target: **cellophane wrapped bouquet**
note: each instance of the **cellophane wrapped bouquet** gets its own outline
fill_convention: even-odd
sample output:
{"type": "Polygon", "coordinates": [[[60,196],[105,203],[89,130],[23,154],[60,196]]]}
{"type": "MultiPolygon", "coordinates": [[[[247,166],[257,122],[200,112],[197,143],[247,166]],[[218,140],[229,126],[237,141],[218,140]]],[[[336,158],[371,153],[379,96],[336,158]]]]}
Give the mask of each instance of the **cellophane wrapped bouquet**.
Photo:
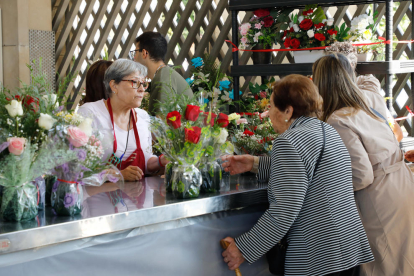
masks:
{"type": "Polygon", "coordinates": [[[235,148],[235,152],[238,154],[248,154],[257,156],[264,155],[270,155],[272,148],[273,140],[277,138],[278,134],[274,130],[272,126],[271,122],[267,115],[268,111],[262,113],[242,113],[241,116],[246,120],[241,124],[239,129],[233,129],[232,138],[235,148]]]}
{"type": "MultiPolygon", "coordinates": [[[[2,201],[0,212],[3,219],[16,221],[33,219],[37,214],[38,205],[44,206],[44,194],[45,190],[43,176],[57,165],[64,163],[76,158],[64,144],[48,139],[49,132],[56,127],[57,121],[56,113],[61,109],[61,95],[67,85],[71,80],[70,76],[59,82],[59,87],[56,94],[48,83],[46,76],[42,73],[35,75],[30,65],[32,84],[28,85],[24,84],[13,92],[1,87],[0,96],[0,185],[3,191],[2,201]]],[[[38,71],[42,72],[40,63],[38,71]]]]}
{"type": "Polygon", "coordinates": [[[59,120],[62,124],[52,134],[54,139],[67,145],[72,153],[76,155],[76,159],[55,167],[53,173],[57,178],[52,188],[51,197],[51,202],[53,210],[57,215],[68,215],[73,216],[81,213],[82,209],[83,195],[82,185],[99,186],[108,181],[122,185],[123,177],[117,168],[106,161],[102,161],[104,150],[101,143],[102,137],[98,130],[92,128],[92,119],[84,117],[76,113],[62,112],[58,114],[59,120]]]}

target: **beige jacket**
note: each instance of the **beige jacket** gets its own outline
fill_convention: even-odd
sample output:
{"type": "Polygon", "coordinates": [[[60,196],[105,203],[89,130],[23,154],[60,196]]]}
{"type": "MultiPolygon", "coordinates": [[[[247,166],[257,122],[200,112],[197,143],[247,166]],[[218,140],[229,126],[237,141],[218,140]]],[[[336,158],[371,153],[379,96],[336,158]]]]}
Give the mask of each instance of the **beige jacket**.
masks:
{"type": "Polygon", "coordinates": [[[376,261],[361,266],[361,275],[380,276],[414,276],[414,178],[408,167],[403,160],[403,156],[396,139],[391,130],[386,124],[371,117],[363,111],[356,112],[351,108],[342,108],[333,114],[328,121],[338,132],[345,144],[351,157],[353,176],[353,182],[356,202],[376,261]]]}

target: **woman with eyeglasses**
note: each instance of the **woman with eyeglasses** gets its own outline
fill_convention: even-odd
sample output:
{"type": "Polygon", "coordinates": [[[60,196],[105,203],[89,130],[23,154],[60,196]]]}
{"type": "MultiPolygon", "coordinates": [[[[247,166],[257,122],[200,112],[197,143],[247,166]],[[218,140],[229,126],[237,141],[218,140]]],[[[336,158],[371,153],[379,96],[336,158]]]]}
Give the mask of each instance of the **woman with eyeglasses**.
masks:
{"type": "Polygon", "coordinates": [[[142,179],[145,174],[157,171],[164,167],[168,162],[162,154],[159,158],[152,154],[152,142],[149,121],[149,116],[147,112],[139,108],[143,99],[145,90],[148,86],[146,79],[147,71],[146,67],[139,63],[125,59],[118,59],[105,72],[103,83],[104,83],[107,100],[103,99],[95,102],[86,103],[80,107],[78,112],[87,117],[94,117],[94,126],[101,130],[104,136],[105,150],[104,159],[109,159],[121,172],[125,181],[133,181],[142,179]]]}
{"type": "MultiPolygon", "coordinates": [[[[350,67],[348,59],[340,54],[332,54],[321,58],[313,64],[313,79],[323,99],[323,112],[320,119],[334,127],[341,137],[351,157],[352,179],[355,199],[375,260],[374,262],[362,264],[360,275],[381,276],[397,275],[402,276],[410,276],[414,274],[414,178],[410,170],[403,160],[404,156],[398,142],[385,118],[369,106],[362,91],[357,86],[353,72],[346,69],[350,67]]],[[[341,171],[341,164],[336,164],[341,171]]]]}

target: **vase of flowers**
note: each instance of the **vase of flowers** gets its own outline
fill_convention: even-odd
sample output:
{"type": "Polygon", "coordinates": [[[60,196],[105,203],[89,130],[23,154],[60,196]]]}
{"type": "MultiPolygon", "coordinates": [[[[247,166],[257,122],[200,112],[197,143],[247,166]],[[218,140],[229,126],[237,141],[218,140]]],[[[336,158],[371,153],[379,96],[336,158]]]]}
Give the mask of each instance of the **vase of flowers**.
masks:
{"type": "Polygon", "coordinates": [[[83,190],[81,186],[80,186],[78,182],[72,181],[75,183],[70,183],[69,181],[65,182],[60,182],[58,179],[54,184],[52,190],[51,199],[51,203],[53,208],[52,210],[55,215],[72,216],[76,215],[81,213],[82,209],[83,195],[83,190]]]}
{"type": "Polygon", "coordinates": [[[250,18],[249,22],[241,24],[239,27],[239,31],[241,36],[240,42],[242,48],[252,47],[252,50],[257,50],[257,52],[253,52],[252,57],[254,64],[271,64],[272,52],[266,52],[261,50],[272,49],[280,23],[288,19],[288,15],[292,9],[259,9],[254,11],[254,15],[250,18]]]}
{"type": "Polygon", "coordinates": [[[202,179],[201,172],[193,165],[185,164],[183,165],[179,165],[174,167],[172,177],[171,183],[172,183],[171,189],[174,197],[180,199],[191,198],[195,198],[199,196],[201,186],[203,181],[202,179]]]}
{"type": "Polygon", "coordinates": [[[301,15],[297,14],[290,17],[290,22],[285,22],[281,28],[282,32],[278,33],[276,40],[286,48],[295,49],[306,49],[301,51],[292,51],[296,63],[305,63],[314,62],[323,55],[323,49],[319,50],[305,50],[311,48],[328,46],[337,41],[343,41],[348,35],[349,28],[347,28],[344,22],[340,27],[334,26],[334,19],[332,18],[326,19],[324,11],[316,5],[307,5],[301,15]]]}

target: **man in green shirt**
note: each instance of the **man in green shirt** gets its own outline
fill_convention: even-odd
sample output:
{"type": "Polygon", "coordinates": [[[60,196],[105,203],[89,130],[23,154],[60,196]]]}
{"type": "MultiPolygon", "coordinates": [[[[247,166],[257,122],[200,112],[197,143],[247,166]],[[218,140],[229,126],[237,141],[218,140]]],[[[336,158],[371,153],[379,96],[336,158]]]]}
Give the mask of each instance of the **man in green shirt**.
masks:
{"type": "Polygon", "coordinates": [[[165,102],[170,94],[173,93],[184,94],[190,97],[194,95],[189,85],[181,75],[172,68],[166,65],[164,61],[167,50],[167,41],[159,32],[151,32],[149,31],[142,34],[135,39],[135,50],[133,51],[134,57],[134,61],[141,63],[148,68],[148,73],[147,77],[151,79],[151,87],[149,103],[149,112],[152,116],[161,111],[154,106],[158,102],[165,102]]]}

